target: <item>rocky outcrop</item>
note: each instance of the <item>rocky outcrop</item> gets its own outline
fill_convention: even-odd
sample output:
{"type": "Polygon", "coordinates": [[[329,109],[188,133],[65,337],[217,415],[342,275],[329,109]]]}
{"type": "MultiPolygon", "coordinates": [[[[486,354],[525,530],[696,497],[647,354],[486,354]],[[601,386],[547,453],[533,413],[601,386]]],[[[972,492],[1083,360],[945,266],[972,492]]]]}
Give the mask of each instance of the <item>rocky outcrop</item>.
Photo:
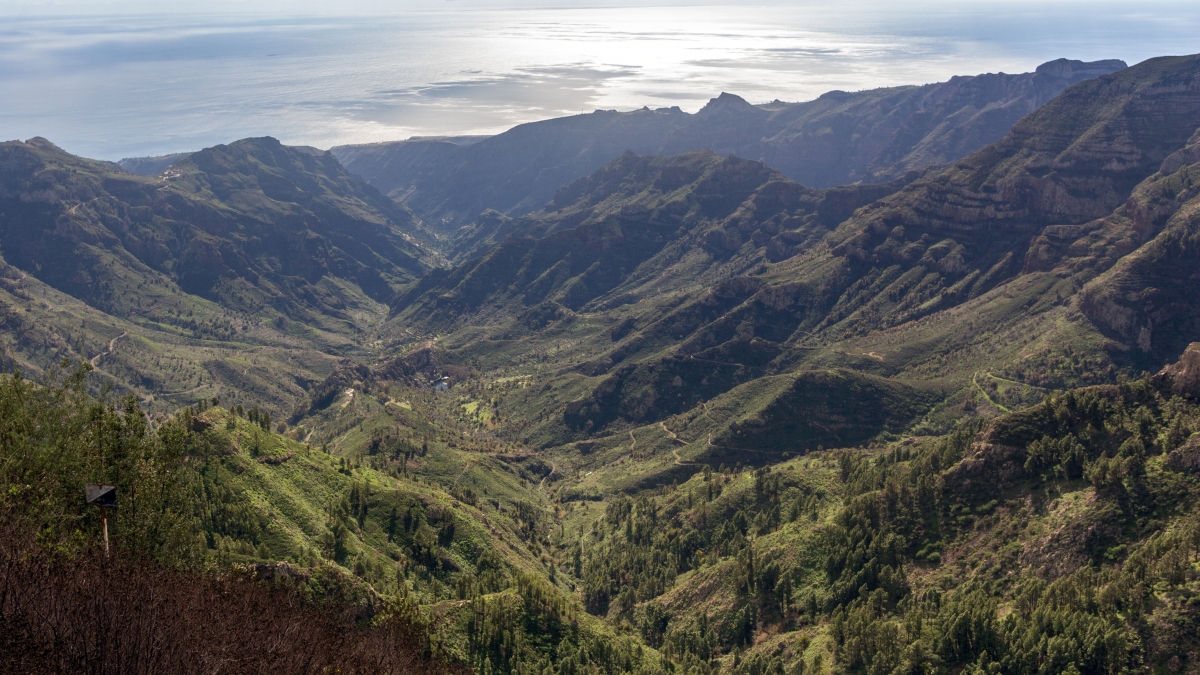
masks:
{"type": "Polygon", "coordinates": [[[402,355],[381,359],[373,368],[346,359],[322,382],[310,388],[307,398],[297,405],[291,417],[292,424],[327,407],[349,389],[371,391],[380,384],[396,383],[417,388],[431,388],[440,378],[449,378],[449,383],[454,384],[470,375],[469,369],[444,362],[443,353],[430,341],[419,344],[417,348],[402,355]]]}
{"type": "Polygon", "coordinates": [[[1200,250],[1200,167],[1199,163],[1182,167],[1170,175],[1157,174],[1147,181],[1114,216],[1099,223],[1096,231],[1070,246],[1094,258],[1107,258],[1109,269],[1087,284],[1080,295],[1079,306],[1093,323],[1114,340],[1135,349],[1150,364],[1175,358],[1196,336],[1200,320],[1200,277],[1194,264],[1200,250]]]}
{"type": "Polygon", "coordinates": [[[974,501],[983,501],[999,494],[1006,488],[1024,477],[1023,465],[1025,460],[1025,451],[1023,447],[988,442],[984,441],[973,443],[967,455],[943,475],[944,484],[947,491],[974,501]]]}
{"type": "Polygon", "coordinates": [[[252,565],[252,571],[255,578],[261,581],[302,583],[307,581],[312,577],[310,572],[284,561],[268,563],[257,563],[252,565]]]}
{"type": "Polygon", "coordinates": [[[1054,525],[1051,531],[1041,536],[1027,540],[1021,548],[1018,558],[1019,564],[1032,570],[1044,578],[1052,580],[1070,573],[1090,563],[1120,538],[1121,530],[1119,519],[1111,506],[1103,505],[1092,493],[1087,497],[1084,508],[1073,509],[1067,505],[1060,504],[1049,512],[1049,519],[1054,525]]]}
{"type": "Polygon", "coordinates": [[[1175,395],[1184,396],[1195,399],[1200,399],[1200,341],[1189,345],[1176,363],[1167,366],[1154,376],[1153,381],[1157,386],[1175,395]]]}
{"type": "Polygon", "coordinates": [[[1200,127],[1189,140],[1186,147],[1175,152],[1168,156],[1162,163],[1159,169],[1159,173],[1165,175],[1169,175],[1188,165],[1200,163],[1200,127]]]}
{"type": "Polygon", "coordinates": [[[373,369],[373,379],[382,382],[395,382],[419,388],[431,387],[438,378],[449,377],[451,385],[463,379],[469,374],[468,369],[444,362],[444,354],[430,342],[426,342],[406,354],[381,360],[373,369]]]}
{"type": "Polygon", "coordinates": [[[1168,453],[1165,462],[1166,467],[1172,470],[1180,472],[1196,473],[1200,472],[1200,437],[1194,436],[1181,446],[1168,453]]]}
{"type": "Polygon", "coordinates": [[[296,423],[305,416],[317,412],[326,408],[341,394],[347,389],[355,387],[362,387],[364,383],[371,381],[371,370],[366,366],[345,359],[324,381],[310,388],[307,398],[299,403],[294,410],[290,419],[291,423],[296,423]]]}

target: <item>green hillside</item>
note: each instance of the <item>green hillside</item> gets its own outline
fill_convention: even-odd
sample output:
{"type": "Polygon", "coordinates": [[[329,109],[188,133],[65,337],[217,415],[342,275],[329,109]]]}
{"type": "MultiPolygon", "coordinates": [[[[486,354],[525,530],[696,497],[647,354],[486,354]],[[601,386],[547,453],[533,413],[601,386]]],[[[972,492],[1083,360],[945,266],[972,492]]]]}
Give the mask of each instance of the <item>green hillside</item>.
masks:
{"type": "Polygon", "coordinates": [[[940,438],[915,438],[864,450],[824,452],[750,472],[706,471],[659,493],[613,500],[581,546],[585,602],[590,610],[625,623],[679,663],[700,667],[721,652],[720,669],[735,672],[927,672],[1167,672],[1197,658],[1193,594],[1197,577],[1197,484],[1190,463],[1196,404],[1142,382],[1070,391],[1022,412],[940,438]]]}
{"type": "Polygon", "coordinates": [[[537,459],[499,452],[492,439],[443,422],[449,401],[402,388],[403,402],[364,392],[328,408],[326,424],[342,426],[317,448],[263,429],[272,423],[261,411],[198,406],[147,427],[133,400],[111,407],[88,400],[79,374],[49,388],[6,376],[2,384],[3,434],[20,440],[6,462],[4,507],[10,523],[28,523],[66,554],[96,539],[97,516],[73,497],[85,479],[112,480],[126,497],[110,532],[121,556],[140,550],[188,564],[235,565],[301,590],[311,604],[349,603],[360,622],[388,621],[398,610],[418,622],[440,655],[482,671],[708,672],[951,671],[960,667],[1018,673],[1156,670],[1197,658],[1193,610],[1200,535],[1194,430],[1200,423],[1197,345],[1175,366],[1150,379],[1056,393],[1037,405],[947,434],[815,452],[760,468],[703,465],[687,479],[598,501],[569,487],[592,476],[558,465],[536,472],[537,459]]]}
{"type": "Polygon", "coordinates": [[[145,177],[125,173],[114,165],[71,156],[43,139],[0,144],[0,233],[5,263],[3,298],[7,327],[3,337],[6,359],[28,372],[40,372],[65,358],[91,361],[97,370],[94,391],[107,379],[120,391],[136,392],[160,413],[213,395],[286,414],[310,382],[323,380],[344,356],[370,354],[369,332],[381,321],[393,289],[423,273],[438,260],[420,223],[411,213],[349,174],[330,156],[314,156],[267,138],[246,140],[192,154],[159,176],[145,177]]]}

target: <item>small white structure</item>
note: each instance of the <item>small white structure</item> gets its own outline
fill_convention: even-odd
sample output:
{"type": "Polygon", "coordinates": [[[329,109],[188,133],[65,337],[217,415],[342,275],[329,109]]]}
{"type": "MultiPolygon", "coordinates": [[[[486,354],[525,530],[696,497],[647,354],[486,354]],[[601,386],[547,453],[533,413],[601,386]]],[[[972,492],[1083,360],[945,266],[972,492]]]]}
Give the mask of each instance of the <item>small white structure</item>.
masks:
{"type": "Polygon", "coordinates": [[[450,388],[450,379],[448,376],[444,376],[434,381],[433,386],[434,390],[439,392],[446,391],[450,388]]]}

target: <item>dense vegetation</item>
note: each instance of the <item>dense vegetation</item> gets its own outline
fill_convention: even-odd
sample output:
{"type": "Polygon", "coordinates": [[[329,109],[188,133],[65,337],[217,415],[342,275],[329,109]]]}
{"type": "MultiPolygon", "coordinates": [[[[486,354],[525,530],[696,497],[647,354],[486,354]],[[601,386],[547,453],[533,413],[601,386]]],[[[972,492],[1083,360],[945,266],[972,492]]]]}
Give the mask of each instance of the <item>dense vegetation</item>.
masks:
{"type": "Polygon", "coordinates": [[[205,400],[169,418],[151,421],[131,397],[109,402],[92,398],[85,390],[86,366],[37,383],[15,375],[0,375],[0,435],[5,439],[1,507],[4,519],[0,613],[11,665],[36,673],[81,668],[125,672],[145,666],[160,672],[190,672],[224,652],[242,664],[223,672],[255,672],[269,662],[273,671],[320,672],[331,666],[350,672],[406,672],[453,669],[458,662],[493,672],[526,672],[537,664],[624,673],[648,658],[634,638],[620,638],[595,621],[582,620],[570,597],[530,569],[530,551],[548,542],[541,507],[526,501],[508,502],[503,478],[489,485],[507,503],[478,497],[469,487],[441,486],[410,474],[449,449],[399,438],[407,429],[391,424],[392,436],[373,434],[365,449],[368,466],[307,447],[271,431],[270,416],[256,408],[227,410],[205,400]],[[98,512],[82,502],[85,481],[117,485],[120,509],[109,513],[112,558],[102,555],[98,512]],[[73,608],[95,612],[92,623],[72,625],[73,608]],[[459,630],[437,631],[435,618],[448,612],[459,630]],[[178,647],[156,657],[145,650],[150,642],[178,647]],[[510,545],[529,546],[522,555],[510,545]]]}
{"type": "Polygon", "coordinates": [[[448,670],[440,655],[430,657],[428,635],[412,605],[394,597],[375,608],[368,624],[356,625],[364,587],[332,568],[302,574],[285,564],[214,568],[205,555],[206,539],[233,540],[232,550],[254,541],[263,528],[263,515],[247,506],[245,495],[227,489],[214,495],[208,467],[219,450],[203,436],[189,410],[154,429],[133,398],[109,402],[92,399],[84,390],[86,369],[81,368],[38,384],[16,375],[0,375],[0,434],[4,445],[0,490],[0,650],[5,670],[35,673],[68,672],[263,672],[319,673],[335,667],[347,672],[431,672],[448,670]],[[84,482],[112,483],[118,490],[119,510],[109,512],[112,554],[101,547],[99,510],[84,504],[84,482]],[[275,588],[256,581],[262,577],[279,579],[275,588]]]}
{"type": "MultiPolygon", "coordinates": [[[[1180,667],[1200,648],[1194,628],[1200,557],[1200,446],[1191,440],[1200,423],[1200,404],[1178,393],[1190,384],[1179,367],[1156,378],[1054,394],[1036,406],[940,437],[915,438],[856,450],[823,451],[753,470],[705,467],[680,484],[610,500],[594,511],[588,502],[568,502],[548,513],[528,501],[513,501],[510,528],[529,551],[545,549],[550,565],[521,568],[494,546],[465,555],[462,532],[477,524],[480,494],[452,485],[467,512],[437,511],[402,489],[381,487],[376,476],[434,469],[418,461],[440,451],[375,433],[365,447],[378,471],[341,459],[319,469],[341,492],[327,501],[323,532],[288,540],[248,487],[245,459],[270,470],[305,458],[288,455],[303,446],[271,432],[266,413],[199,404],[159,423],[148,420],[130,399],[104,403],[84,392],[85,368],[40,384],[10,375],[0,381],[0,423],[5,441],[3,615],[11,662],[33,671],[132,655],[149,658],[138,641],[179,641],[182,648],[153,663],[164,672],[191,672],[185,644],[202,624],[211,649],[247,654],[248,665],[286,652],[293,672],[317,672],[325,665],[404,672],[427,662],[423,650],[488,673],[649,671],[674,667],[689,672],[913,672],[1100,673],[1180,667]],[[97,547],[97,515],[79,499],[84,481],[117,484],[122,506],[113,522],[114,557],[105,560],[97,547]],[[95,606],[96,621],[62,632],[71,607],[95,606]],[[169,598],[152,622],[138,621],[136,610],[153,597],[169,598]],[[96,652],[97,641],[119,635],[108,657],[96,652]],[[248,614],[271,617],[248,628],[237,622],[248,614]],[[372,544],[392,550],[382,568],[372,544]],[[288,635],[263,643],[254,635],[288,635]]],[[[363,425],[380,413],[360,410],[363,425]]]]}
{"type": "Polygon", "coordinates": [[[862,452],[845,450],[739,475],[708,471],[662,494],[612,500],[574,563],[582,570],[586,608],[634,624],[647,641],[681,662],[707,663],[718,654],[764,645],[731,663],[735,672],[810,672],[827,659],[842,671],[871,673],[973,671],[1015,673],[1102,673],[1176,668],[1196,652],[1196,594],[1200,580],[1200,482],[1183,467],[1197,447],[1187,440],[1200,420],[1200,406],[1142,382],[1068,392],[980,429],[968,427],[951,435],[862,452]],[[1011,476],[1008,482],[963,490],[963,457],[1007,446],[1021,449],[995,460],[986,477],[1011,476]]]}

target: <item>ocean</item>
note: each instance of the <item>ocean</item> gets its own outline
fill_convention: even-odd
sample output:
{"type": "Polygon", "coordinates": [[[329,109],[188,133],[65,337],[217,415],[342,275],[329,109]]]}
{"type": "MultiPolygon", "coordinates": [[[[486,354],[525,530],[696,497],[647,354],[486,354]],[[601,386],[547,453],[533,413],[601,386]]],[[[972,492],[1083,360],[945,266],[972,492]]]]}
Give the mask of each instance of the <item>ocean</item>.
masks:
{"type": "Polygon", "coordinates": [[[932,82],[985,72],[1025,72],[1052,58],[1122,58],[1131,64],[1153,56],[1200,52],[1200,2],[969,2],[870,3],[823,1],[753,5],[498,8],[442,2],[418,9],[352,15],[202,12],[100,14],[40,13],[36,4],[0,13],[0,137],[11,140],[42,136],[75,153],[104,160],[191,150],[250,136],[273,135],[285,143],[322,147],[435,135],[495,133],[524,122],[603,109],[677,106],[692,112],[723,91],[754,102],[810,100],[824,92],[932,82]]]}

